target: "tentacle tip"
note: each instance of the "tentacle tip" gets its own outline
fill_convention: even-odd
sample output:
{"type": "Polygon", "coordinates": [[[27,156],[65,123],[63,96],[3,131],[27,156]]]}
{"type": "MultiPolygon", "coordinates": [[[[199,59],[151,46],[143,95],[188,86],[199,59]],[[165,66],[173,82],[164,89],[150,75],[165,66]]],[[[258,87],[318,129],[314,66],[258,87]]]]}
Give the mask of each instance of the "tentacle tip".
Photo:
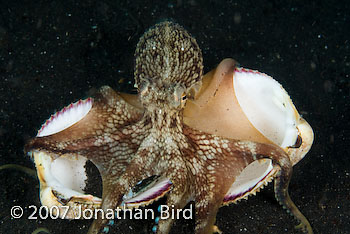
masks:
{"type": "Polygon", "coordinates": [[[159,215],[158,217],[155,218],[155,223],[158,224],[160,219],[159,215]]]}
{"type": "Polygon", "coordinates": [[[312,228],[310,224],[307,224],[302,222],[296,226],[295,225],[295,229],[300,229],[305,233],[309,234],[313,234],[313,232],[312,228]]]}
{"type": "Polygon", "coordinates": [[[102,233],[108,233],[109,231],[109,227],[105,226],[103,229],[102,233]]]}
{"type": "Polygon", "coordinates": [[[110,220],[108,224],[109,225],[111,226],[114,225],[114,220],[110,220]]]}
{"type": "Polygon", "coordinates": [[[157,226],[156,225],[152,227],[152,232],[155,233],[157,232],[157,226]]]}
{"type": "Polygon", "coordinates": [[[222,231],[215,225],[214,224],[212,229],[213,233],[223,234],[222,233],[222,231]]]}

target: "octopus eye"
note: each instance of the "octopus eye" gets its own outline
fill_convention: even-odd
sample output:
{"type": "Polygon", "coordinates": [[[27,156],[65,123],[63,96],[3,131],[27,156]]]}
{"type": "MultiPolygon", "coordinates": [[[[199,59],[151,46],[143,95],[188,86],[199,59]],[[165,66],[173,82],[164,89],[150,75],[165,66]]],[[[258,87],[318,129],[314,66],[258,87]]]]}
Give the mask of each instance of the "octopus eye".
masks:
{"type": "Polygon", "coordinates": [[[181,85],[178,84],[174,87],[170,89],[173,90],[173,93],[171,102],[174,104],[171,104],[175,107],[179,107],[183,108],[186,100],[187,98],[185,90],[185,88],[181,85]]]}
{"type": "Polygon", "coordinates": [[[289,147],[290,148],[299,148],[302,144],[302,137],[301,139],[300,135],[298,135],[296,140],[295,144],[289,147]]]}
{"type": "Polygon", "coordinates": [[[184,92],[181,96],[180,101],[180,106],[182,109],[185,105],[187,98],[187,96],[184,92]]]}
{"type": "Polygon", "coordinates": [[[148,92],[149,88],[149,86],[150,82],[146,79],[142,79],[141,82],[139,89],[139,93],[142,95],[144,95],[148,92]]]}

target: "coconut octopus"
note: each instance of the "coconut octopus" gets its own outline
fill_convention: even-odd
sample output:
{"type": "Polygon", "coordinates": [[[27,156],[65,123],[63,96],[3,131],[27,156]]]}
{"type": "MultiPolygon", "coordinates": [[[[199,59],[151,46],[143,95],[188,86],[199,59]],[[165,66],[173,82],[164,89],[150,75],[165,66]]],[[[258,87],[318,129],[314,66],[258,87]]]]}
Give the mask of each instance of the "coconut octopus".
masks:
{"type": "MultiPolygon", "coordinates": [[[[42,205],[59,207],[49,211],[57,213],[63,218],[77,218],[78,210],[94,210],[101,209],[106,212],[121,207],[132,208],[149,204],[166,195],[166,204],[172,212],[184,208],[190,201],[194,201],[195,233],[206,233],[221,232],[215,224],[216,215],[220,207],[254,194],[274,178],[275,199],[300,222],[299,226],[304,232],[313,233],[310,224],[289,197],[288,186],[292,173],[292,166],[302,159],[309,150],[313,141],[313,130],[298,113],[288,95],[278,82],[263,73],[238,67],[233,59],[225,59],[212,71],[203,76],[202,54],[197,42],[189,33],[176,23],[164,21],[146,31],[137,44],[134,77],[138,95],[119,93],[106,86],[102,87],[94,97],[74,103],[53,115],[42,127],[36,136],[26,144],[25,149],[34,160],[40,182],[40,197],[42,205]],[[95,164],[101,174],[103,186],[102,198],[84,193],[86,175],[84,165],[88,159],[95,164]],[[63,216],[63,207],[70,207],[63,216]]],[[[89,233],[106,233],[115,221],[100,213],[89,228],[89,233]]],[[[175,219],[156,217],[153,233],[168,233],[175,219]]]]}

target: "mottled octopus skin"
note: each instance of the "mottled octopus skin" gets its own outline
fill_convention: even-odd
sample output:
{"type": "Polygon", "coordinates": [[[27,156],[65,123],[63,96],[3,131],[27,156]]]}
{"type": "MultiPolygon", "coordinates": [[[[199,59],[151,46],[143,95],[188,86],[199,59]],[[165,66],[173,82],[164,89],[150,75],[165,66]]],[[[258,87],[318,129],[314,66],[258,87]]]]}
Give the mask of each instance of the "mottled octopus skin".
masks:
{"type": "MultiPolygon", "coordinates": [[[[26,151],[36,149],[55,153],[58,157],[64,154],[81,155],[92,161],[100,171],[103,182],[102,209],[113,209],[121,205],[123,196],[140,181],[154,175],[169,178],[173,187],[167,195],[167,205],[175,209],[184,208],[188,201],[195,201],[195,233],[212,233],[216,230],[215,219],[218,209],[222,206],[224,197],[230,186],[245,167],[255,160],[268,157],[280,169],[275,177],[275,192],[277,200],[300,221],[303,230],[312,233],[310,225],[288,196],[288,185],[292,172],[292,164],[287,154],[279,147],[275,145],[228,139],[202,132],[185,125],[183,121],[183,109],[187,98],[200,87],[203,67],[201,51],[196,42],[182,27],[170,22],[163,22],[153,27],[142,36],[137,46],[135,54],[136,59],[134,75],[142,110],[130,105],[109,87],[103,87],[95,99],[92,109],[85,118],[66,130],[46,137],[35,138],[26,145],[26,151]]],[[[108,220],[97,218],[89,229],[90,234],[108,231],[108,220]]],[[[174,220],[170,219],[164,220],[160,219],[155,233],[169,233],[174,220]]]]}

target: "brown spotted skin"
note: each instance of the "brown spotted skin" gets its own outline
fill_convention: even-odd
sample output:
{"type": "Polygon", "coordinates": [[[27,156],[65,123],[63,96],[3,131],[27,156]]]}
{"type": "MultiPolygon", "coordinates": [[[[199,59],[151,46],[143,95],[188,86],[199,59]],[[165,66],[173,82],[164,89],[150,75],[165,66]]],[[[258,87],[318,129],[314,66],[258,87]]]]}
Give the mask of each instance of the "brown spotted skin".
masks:
{"type": "MultiPolygon", "coordinates": [[[[311,228],[308,222],[291,201],[288,194],[288,185],[291,175],[292,165],[288,156],[282,149],[274,145],[226,139],[195,130],[183,124],[183,109],[186,99],[201,82],[203,68],[201,51],[196,42],[182,27],[171,22],[162,22],[149,29],[141,38],[135,51],[135,80],[143,110],[137,109],[128,104],[109,88],[103,88],[87,117],[72,127],[52,136],[34,139],[26,146],[26,150],[37,149],[56,152],[58,156],[65,153],[80,154],[92,160],[100,170],[103,180],[102,210],[114,209],[122,203],[122,197],[138,182],[153,175],[164,176],[172,181],[172,189],[167,195],[167,205],[176,209],[184,208],[189,200],[195,201],[195,233],[212,233],[218,229],[214,226],[217,211],[222,205],[224,197],[231,185],[244,168],[255,160],[262,158],[271,158],[274,166],[280,168],[275,181],[276,196],[280,203],[298,219],[310,233],[311,228]]],[[[90,234],[102,232],[108,225],[108,221],[100,218],[95,220],[89,230],[90,234]]],[[[160,220],[156,233],[169,233],[174,220],[160,220]]]]}
{"type": "Polygon", "coordinates": [[[94,99],[92,108],[85,118],[77,123],[61,132],[45,137],[34,138],[27,143],[24,150],[28,152],[34,149],[46,151],[53,153],[58,157],[64,154],[77,154],[86,157],[96,165],[101,173],[103,181],[106,175],[109,177],[114,176],[119,177],[121,172],[123,171],[145,136],[145,132],[149,124],[143,121],[139,121],[142,116],[142,112],[127,103],[114,91],[109,86],[104,86],[99,91],[94,99]]]}

